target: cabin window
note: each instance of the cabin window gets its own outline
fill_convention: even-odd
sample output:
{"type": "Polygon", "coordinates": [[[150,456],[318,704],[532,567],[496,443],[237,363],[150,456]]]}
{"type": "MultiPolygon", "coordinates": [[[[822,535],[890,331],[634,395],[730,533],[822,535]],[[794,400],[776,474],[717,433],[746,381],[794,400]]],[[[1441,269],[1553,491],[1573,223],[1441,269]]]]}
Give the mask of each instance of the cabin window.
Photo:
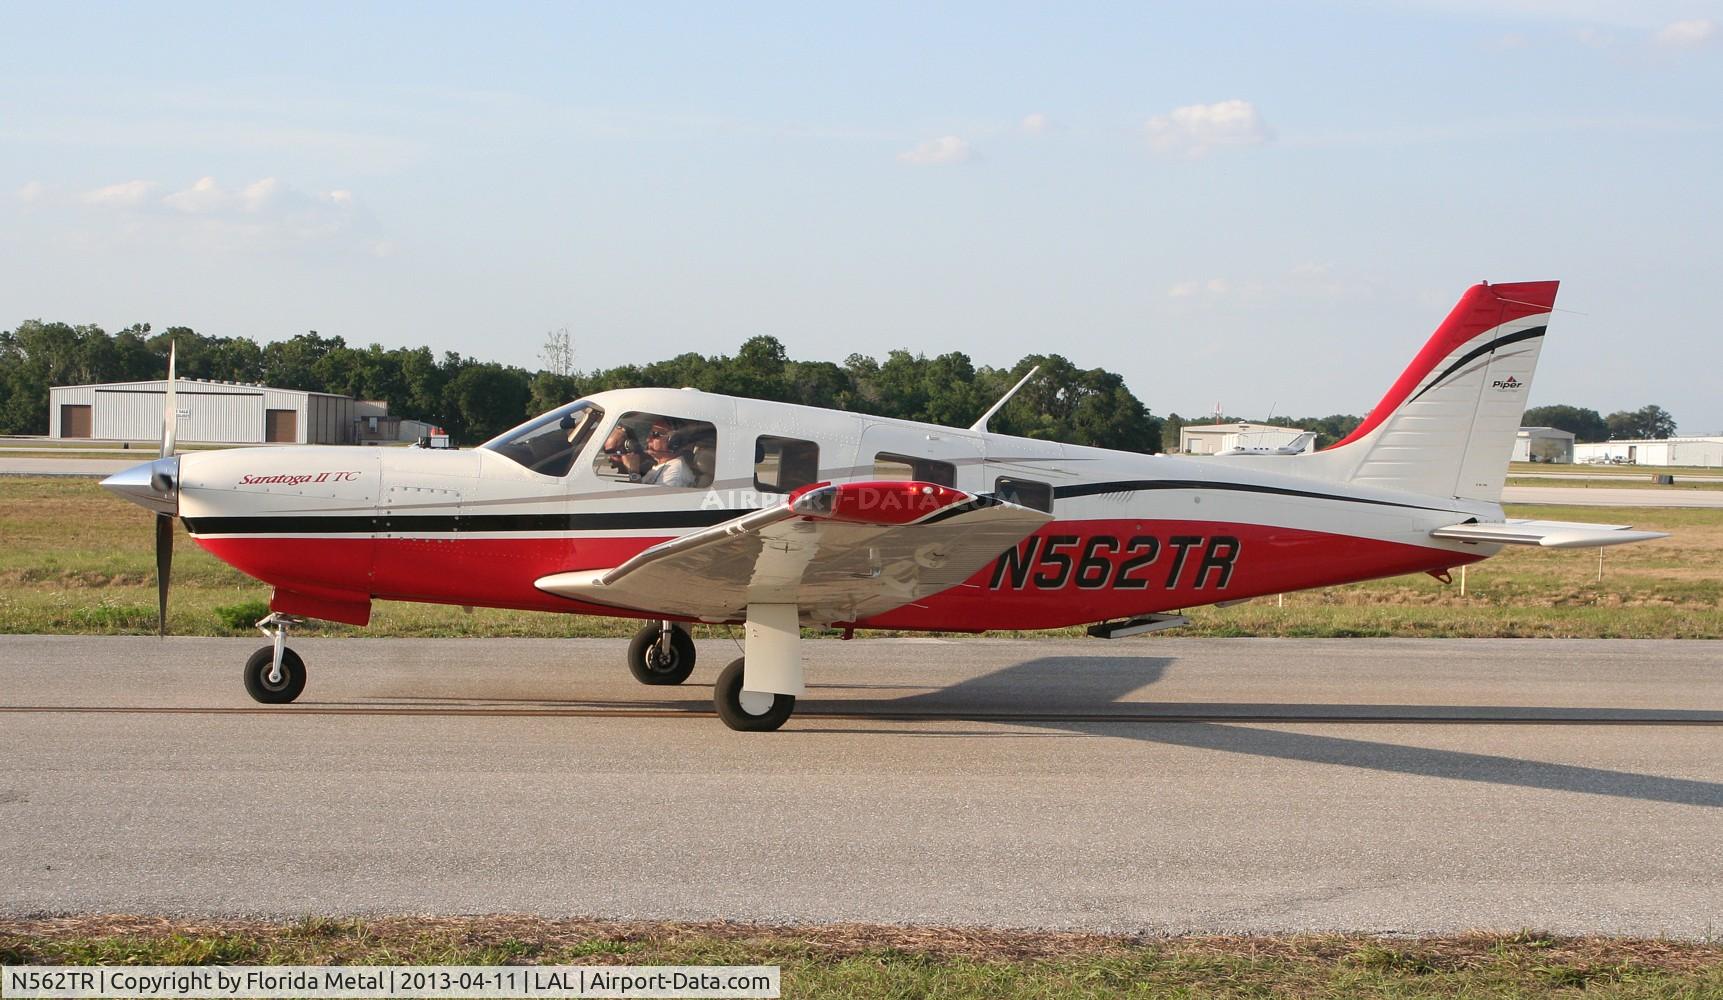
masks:
{"type": "Polygon", "coordinates": [[[948,487],[956,487],[956,466],[951,463],[881,452],[875,456],[873,473],[874,479],[885,481],[910,481],[925,482],[948,487]]]}
{"type": "Polygon", "coordinates": [[[1053,506],[1053,489],[1049,484],[1031,480],[1000,476],[995,480],[995,494],[1000,500],[1045,512],[1051,513],[1053,506]]]}
{"type": "Polygon", "coordinates": [[[703,488],[711,485],[715,474],[717,434],[714,425],[709,422],[652,413],[630,412],[622,415],[607,435],[594,462],[595,472],[603,479],[675,488],[703,488]]]}
{"type": "Polygon", "coordinates": [[[754,485],[756,490],[763,492],[788,493],[802,487],[819,481],[819,448],[816,442],[766,435],[757,438],[755,449],[754,485]]]}
{"type": "Polygon", "coordinates": [[[536,418],[479,446],[492,451],[542,475],[560,477],[567,474],[603,419],[603,409],[587,402],[577,402],[536,418]]]}

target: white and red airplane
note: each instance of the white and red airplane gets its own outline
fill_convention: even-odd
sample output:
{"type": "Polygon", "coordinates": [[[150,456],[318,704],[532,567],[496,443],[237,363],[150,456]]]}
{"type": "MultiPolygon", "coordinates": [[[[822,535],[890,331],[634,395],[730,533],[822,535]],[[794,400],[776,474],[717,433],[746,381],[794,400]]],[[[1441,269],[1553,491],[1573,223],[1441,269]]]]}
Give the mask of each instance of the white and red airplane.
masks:
{"type": "Polygon", "coordinates": [[[245,664],[245,687],[261,703],[291,703],[306,685],[305,664],[284,642],[289,627],[310,618],[365,625],[375,599],[645,618],[627,653],[632,673],[645,684],[681,684],[695,666],[688,622],[745,624],[744,656],[723,669],[714,688],[717,713],[732,729],[766,731],[783,725],[804,689],[801,626],[918,630],[1049,629],[1089,623],[1092,635],[1114,638],[1186,623],[1179,609],[1421,571],[1439,576],[1516,544],[1586,548],[1663,537],[1623,526],[1506,520],[1498,498],[1556,293],[1556,281],[1472,286],[1361,426],[1341,443],[1312,454],[1187,458],[1115,451],[988,433],[986,422],[1005,400],[967,429],[677,389],[619,389],[580,399],[466,451],[309,446],[173,453],[171,360],[163,457],[104,480],[105,487],[157,512],[158,585],[164,618],[174,515],[203,549],[274,588],[262,630],[273,639],[245,664]]]}

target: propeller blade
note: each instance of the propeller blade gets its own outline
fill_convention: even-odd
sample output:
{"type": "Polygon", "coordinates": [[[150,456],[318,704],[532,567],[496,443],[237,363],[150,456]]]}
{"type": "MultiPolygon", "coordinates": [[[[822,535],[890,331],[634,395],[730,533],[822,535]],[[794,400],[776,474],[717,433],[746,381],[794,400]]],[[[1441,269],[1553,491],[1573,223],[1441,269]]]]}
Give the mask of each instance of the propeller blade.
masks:
{"type": "Polygon", "coordinates": [[[176,379],[176,345],[170,339],[170,353],[164,407],[164,423],[160,457],[171,457],[174,453],[176,444],[177,422],[176,379]]]}
{"type": "Polygon", "coordinates": [[[158,591],[158,634],[165,637],[169,581],[173,554],[174,532],[174,518],[171,514],[157,513],[155,519],[155,550],[158,591]]]}

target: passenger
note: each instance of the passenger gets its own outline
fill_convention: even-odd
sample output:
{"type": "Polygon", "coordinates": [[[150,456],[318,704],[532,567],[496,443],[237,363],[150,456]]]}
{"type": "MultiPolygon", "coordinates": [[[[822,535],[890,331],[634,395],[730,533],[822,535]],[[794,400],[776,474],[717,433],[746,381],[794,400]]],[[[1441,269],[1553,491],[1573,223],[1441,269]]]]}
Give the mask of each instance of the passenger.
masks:
{"type": "Polygon", "coordinates": [[[667,419],[654,418],[646,439],[645,451],[655,464],[641,479],[642,483],[684,488],[697,486],[699,478],[686,453],[679,453],[672,449],[671,439],[675,429],[667,419]]]}

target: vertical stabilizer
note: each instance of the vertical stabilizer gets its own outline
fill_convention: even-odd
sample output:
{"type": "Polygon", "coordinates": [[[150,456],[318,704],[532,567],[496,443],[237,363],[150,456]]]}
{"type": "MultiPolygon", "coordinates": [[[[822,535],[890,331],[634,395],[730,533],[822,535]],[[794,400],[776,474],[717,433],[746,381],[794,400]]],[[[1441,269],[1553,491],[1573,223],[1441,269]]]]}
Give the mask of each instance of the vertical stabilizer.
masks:
{"type": "Polygon", "coordinates": [[[1486,501],[1498,501],[1559,283],[1553,281],[1472,286],[1360,427],[1345,439],[1322,453],[1298,458],[1301,473],[1358,484],[1486,501]]]}

